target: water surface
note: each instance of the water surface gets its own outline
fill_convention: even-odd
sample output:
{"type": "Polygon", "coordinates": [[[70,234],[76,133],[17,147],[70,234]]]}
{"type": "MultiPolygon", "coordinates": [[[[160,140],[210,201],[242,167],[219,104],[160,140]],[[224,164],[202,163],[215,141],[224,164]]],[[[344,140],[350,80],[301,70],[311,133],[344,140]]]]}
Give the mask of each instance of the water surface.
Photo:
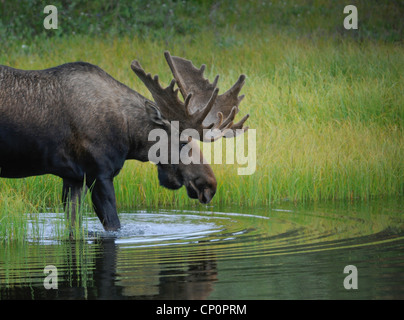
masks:
{"type": "Polygon", "coordinates": [[[84,241],[58,241],[55,232],[55,222],[64,218],[61,214],[41,213],[41,239],[30,235],[24,244],[1,245],[0,258],[0,299],[404,299],[404,235],[403,200],[396,199],[355,203],[334,203],[299,206],[288,203],[261,208],[234,208],[203,207],[191,210],[141,210],[119,213],[123,228],[118,232],[104,232],[96,216],[90,215],[83,221],[90,232],[84,241]],[[347,290],[343,284],[345,276],[344,267],[353,264],[358,270],[358,289],[347,290]],[[44,268],[50,264],[57,268],[58,289],[44,289],[44,268]]]}

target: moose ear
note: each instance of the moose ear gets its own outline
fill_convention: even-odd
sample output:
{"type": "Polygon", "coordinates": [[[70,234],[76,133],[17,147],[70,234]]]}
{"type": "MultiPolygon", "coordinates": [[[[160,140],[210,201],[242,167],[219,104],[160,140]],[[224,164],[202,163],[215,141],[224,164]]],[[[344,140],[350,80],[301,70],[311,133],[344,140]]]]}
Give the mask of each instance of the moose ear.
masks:
{"type": "Polygon", "coordinates": [[[163,116],[158,108],[151,102],[147,100],[145,102],[145,108],[148,116],[151,121],[159,125],[165,126],[166,124],[167,126],[167,121],[163,116]]]}

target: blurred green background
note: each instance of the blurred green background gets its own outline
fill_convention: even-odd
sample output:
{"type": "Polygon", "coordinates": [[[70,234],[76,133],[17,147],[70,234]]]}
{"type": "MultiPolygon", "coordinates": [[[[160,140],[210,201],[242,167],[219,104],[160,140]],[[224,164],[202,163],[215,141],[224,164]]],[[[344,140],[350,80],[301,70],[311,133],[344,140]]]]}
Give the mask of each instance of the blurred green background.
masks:
{"type": "MultiPolygon", "coordinates": [[[[394,0],[337,0],[331,1],[321,0],[277,1],[205,0],[170,1],[156,0],[149,1],[135,0],[100,0],[96,1],[76,0],[68,1],[54,0],[50,1],[30,0],[0,0],[0,35],[3,51],[9,42],[20,41],[27,44],[39,37],[59,37],[74,34],[84,34],[92,36],[129,36],[134,35],[146,38],[163,38],[167,41],[177,36],[196,37],[200,33],[208,32],[219,40],[224,31],[234,31],[252,32],[256,35],[278,32],[284,32],[294,36],[327,37],[351,37],[359,41],[371,39],[398,42],[403,41],[404,23],[404,1],[394,0]],[[359,15],[359,31],[353,32],[344,29],[342,23],[344,16],[343,9],[347,4],[356,5],[359,15]],[[45,16],[43,9],[48,3],[58,7],[59,29],[50,33],[42,27],[45,16]]],[[[226,46],[226,40],[221,44],[226,46]]]]}

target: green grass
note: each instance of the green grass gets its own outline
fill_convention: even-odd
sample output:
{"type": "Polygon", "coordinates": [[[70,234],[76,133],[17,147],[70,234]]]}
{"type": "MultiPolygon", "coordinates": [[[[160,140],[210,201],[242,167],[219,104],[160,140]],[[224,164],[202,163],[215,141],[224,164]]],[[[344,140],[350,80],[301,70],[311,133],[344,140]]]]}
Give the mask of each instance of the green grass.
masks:
{"type": "Polygon", "coordinates": [[[87,238],[87,220],[83,219],[78,219],[88,215],[91,211],[90,195],[83,197],[80,205],[80,209],[75,222],[72,226],[69,219],[65,219],[66,213],[61,202],[59,193],[54,189],[60,185],[58,179],[47,176],[37,177],[24,179],[12,180],[1,179],[0,184],[0,244],[20,243],[27,240],[32,241],[39,241],[43,240],[45,233],[45,224],[39,212],[52,212],[60,215],[60,218],[52,219],[52,234],[46,234],[47,237],[51,236],[55,240],[69,240],[73,238],[78,240],[87,238]]]}
{"type": "MultiPolygon", "coordinates": [[[[146,96],[151,97],[144,85],[130,69],[130,61],[138,59],[147,72],[159,74],[162,82],[167,85],[172,78],[163,56],[164,50],[190,59],[198,66],[204,63],[208,66],[205,73],[212,81],[216,74],[220,74],[219,86],[222,92],[233,84],[242,72],[248,76],[242,92],[246,96],[241,105],[241,116],[250,112],[249,127],[257,130],[257,170],[252,176],[237,176],[237,165],[213,165],[218,182],[218,190],[212,205],[226,205],[257,206],[285,200],[298,202],[343,199],[347,200],[389,196],[403,196],[404,186],[403,170],[404,144],[403,134],[404,102],[404,50],[401,40],[402,25],[395,20],[395,12],[391,17],[392,25],[390,29],[387,14],[380,9],[380,17],[373,13],[379,9],[376,4],[367,8],[358,0],[359,13],[368,10],[369,20],[363,19],[359,35],[353,36],[338,27],[343,24],[332,13],[340,7],[330,8],[323,0],[311,10],[307,4],[282,6],[282,2],[274,2],[280,16],[274,16],[274,11],[261,9],[258,2],[252,1],[244,8],[240,1],[227,14],[222,7],[206,6],[197,10],[208,10],[216,18],[215,23],[205,25],[198,19],[191,23],[203,26],[200,32],[195,27],[189,35],[173,30],[168,40],[160,36],[128,35],[98,36],[93,33],[34,38],[24,47],[20,47],[25,39],[6,44],[0,53],[0,63],[23,69],[41,69],[76,60],[87,61],[98,65],[117,79],[146,96]],[[242,18],[257,12],[255,24],[248,26],[242,18]],[[372,29],[369,21],[374,21],[381,27],[376,30],[372,29]],[[307,12],[313,15],[317,24],[312,26],[307,12]]],[[[188,199],[184,188],[175,192],[164,189],[158,185],[157,172],[152,164],[128,161],[115,181],[118,210],[129,210],[137,207],[176,206],[199,205],[193,200],[188,199]]],[[[27,212],[60,206],[61,182],[58,178],[46,176],[15,180],[0,179],[0,212],[27,212]]]]}
{"type": "Polygon", "coordinates": [[[19,195],[14,194],[14,192],[7,188],[3,188],[0,197],[0,243],[5,242],[11,242],[18,239],[24,239],[27,231],[27,227],[26,218],[23,213],[32,211],[32,207],[29,203],[25,202],[23,198],[19,195]]]}

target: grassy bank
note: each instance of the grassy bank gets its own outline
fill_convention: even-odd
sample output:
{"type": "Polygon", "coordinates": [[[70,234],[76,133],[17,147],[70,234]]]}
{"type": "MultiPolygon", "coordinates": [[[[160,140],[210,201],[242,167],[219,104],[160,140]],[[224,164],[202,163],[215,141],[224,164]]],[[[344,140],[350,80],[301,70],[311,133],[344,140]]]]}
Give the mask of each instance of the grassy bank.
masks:
{"type": "MultiPolygon", "coordinates": [[[[207,75],[212,79],[217,73],[221,74],[220,87],[224,90],[231,86],[241,72],[248,76],[243,92],[246,96],[241,105],[241,114],[250,113],[249,126],[257,130],[257,170],[252,176],[237,176],[237,165],[213,165],[219,182],[218,194],[214,199],[215,204],[259,205],[286,199],[297,201],[307,200],[369,198],[374,196],[403,195],[403,134],[402,129],[404,84],[402,76],[404,70],[403,47],[385,43],[359,44],[350,40],[340,41],[320,39],[315,40],[299,39],[280,34],[256,39],[239,46],[237,41],[248,41],[245,34],[233,34],[235,44],[225,48],[206,35],[201,35],[200,42],[204,43],[204,50],[200,49],[199,42],[184,39],[168,44],[163,41],[147,41],[134,38],[97,39],[80,36],[45,42],[26,53],[23,48],[16,48],[9,57],[2,56],[2,63],[25,69],[47,68],[67,61],[84,60],[97,64],[119,80],[149,97],[147,90],[128,67],[133,58],[139,59],[148,71],[161,75],[162,82],[168,84],[171,76],[162,54],[168,48],[172,53],[190,58],[198,65],[207,63],[207,75]]],[[[116,180],[118,202],[121,209],[145,205],[191,204],[184,191],[173,192],[159,188],[154,165],[129,161],[116,180]]],[[[10,188],[35,206],[48,206],[58,203],[61,186],[58,179],[50,177],[38,177],[21,180],[1,180],[1,189],[10,188]]]]}
{"type": "MultiPolygon", "coordinates": [[[[402,196],[404,185],[403,169],[404,143],[403,134],[404,50],[402,43],[396,41],[401,29],[388,34],[392,41],[385,41],[380,35],[364,39],[368,35],[377,35],[369,28],[362,31],[362,36],[348,36],[336,27],[328,27],[335,22],[323,20],[321,11],[313,10],[319,25],[310,29],[310,22],[307,18],[308,6],[295,7],[304,11],[295,13],[290,6],[275,20],[272,11],[259,10],[255,1],[247,13],[259,12],[255,25],[243,28],[244,22],[237,26],[237,10],[224,15],[223,6],[215,9],[213,1],[210,6],[203,7],[216,22],[197,31],[200,20],[193,21],[192,34],[182,34],[177,30],[168,37],[119,34],[104,36],[65,34],[59,37],[42,37],[26,42],[24,38],[8,44],[0,52],[0,63],[23,69],[41,69],[76,60],[87,61],[98,65],[120,81],[150,98],[146,88],[130,69],[130,62],[137,58],[149,73],[159,74],[162,82],[168,84],[172,77],[163,57],[164,50],[193,60],[196,65],[207,64],[206,75],[212,80],[217,73],[221,75],[219,86],[222,92],[233,84],[241,73],[248,75],[243,91],[246,96],[241,105],[241,116],[250,112],[249,127],[256,129],[257,143],[256,148],[257,162],[255,174],[247,176],[237,176],[238,165],[213,165],[219,186],[212,205],[236,204],[246,206],[266,205],[282,200],[301,201],[339,199],[368,199],[372,197],[402,196]],[[296,22],[281,24],[288,17],[296,22]],[[268,18],[268,29],[261,28],[268,18]]],[[[115,182],[119,211],[144,206],[198,205],[195,201],[188,199],[185,190],[169,191],[158,186],[156,170],[152,164],[128,161],[115,182]]],[[[46,176],[15,180],[0,179],[0,221],[9,212],[30,212],[51,207],[60,208],[61,182],[58,178],[46,176]]],[[[384,24],[377,31],[388,29],[384,24]]]]}

